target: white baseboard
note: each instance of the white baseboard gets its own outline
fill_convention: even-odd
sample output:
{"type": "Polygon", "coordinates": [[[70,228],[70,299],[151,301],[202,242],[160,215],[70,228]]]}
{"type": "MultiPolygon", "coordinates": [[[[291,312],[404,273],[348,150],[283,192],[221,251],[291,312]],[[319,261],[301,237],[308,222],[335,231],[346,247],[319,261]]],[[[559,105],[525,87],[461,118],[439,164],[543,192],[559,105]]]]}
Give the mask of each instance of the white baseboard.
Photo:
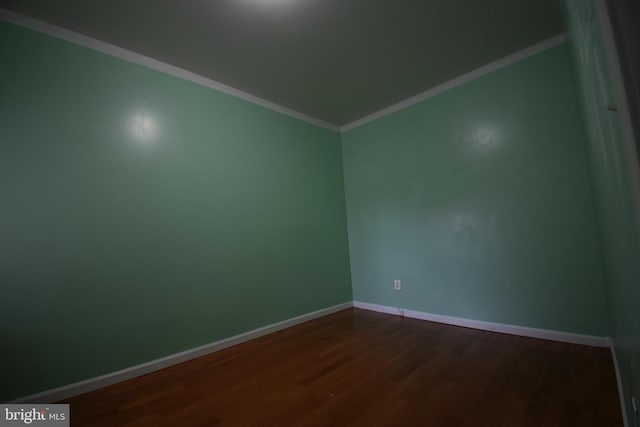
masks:
{"type": "Polygon", "coordinates": [[[11,401],[6,403],[51,403],[89,392],[143,375],[215,352],[271,333],[352,307],[352,302],[346,302],[272,324],[228,338],[158,359],[125,369],[28,396],[11,401]]]}
{"type": "Polygon", "coordinates": [[[606,337],[585,335],[558,331],[541,329],[497,323],[460,318],[386,306],[357,301],[353,301],[353,307],[390,314],[464,327],[496,332],[535,338],[599,347],[610,347],[610,338],[606,337]]]}
{"type": "Polygon", "coordinates": [[[619,396],[623,422],[624,427],[630,427],[629,421],[627,417],[626,405],[625,402],[624,389],[622,383],[622,379],[618,364],[617,355],[615,350],[615,346],[612,341],[610,346],[614,367],[619,396]]]}
{"type": "MultiPolygon", "coordinates": [[[[610,338],[577,334],[474,320],[428,313],[357,301],[339,304],[269,325],[228,338],[168,356],[118,371],[71,384],[13,400],[6,403],[51,403],[89,392],[206,355],[295,325],[353,307],[373,311],[452,325],[515,335],[600,347],[611,347],[617,379],[621,403],[624,403],[617,360],[610,338]]],[[[625,424],[627,426],[626,414],[622,405],[625,424]]]]}

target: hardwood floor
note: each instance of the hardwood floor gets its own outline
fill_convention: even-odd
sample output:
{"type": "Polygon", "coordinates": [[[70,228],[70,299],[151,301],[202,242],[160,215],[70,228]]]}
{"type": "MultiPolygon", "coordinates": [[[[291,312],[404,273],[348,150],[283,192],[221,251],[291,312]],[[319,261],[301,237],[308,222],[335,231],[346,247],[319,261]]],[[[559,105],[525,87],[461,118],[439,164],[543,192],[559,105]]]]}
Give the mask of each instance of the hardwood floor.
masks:
{"type": "Polygon", "coordinates": [[[614,371],[609,350],[474,330],[354,309],[349,309],[188,362],[100,390],[70,399],[72,426],[436,426],[581,426],[622,426],[621,416],[614,371]]]}

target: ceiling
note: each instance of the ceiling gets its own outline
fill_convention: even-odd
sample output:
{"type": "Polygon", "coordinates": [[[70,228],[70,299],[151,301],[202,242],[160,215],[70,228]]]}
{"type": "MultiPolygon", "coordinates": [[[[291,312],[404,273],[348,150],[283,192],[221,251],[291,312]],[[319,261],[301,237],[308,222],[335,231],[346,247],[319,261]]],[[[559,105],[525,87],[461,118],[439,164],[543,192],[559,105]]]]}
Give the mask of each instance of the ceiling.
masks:
{"type": "Polygon", "coordinates": [[[0,6],[171,64],[336,126],[342,126],[516,51],[561,33],[563,26],[559,0],[190,0],[0,0],[0,6]]]}

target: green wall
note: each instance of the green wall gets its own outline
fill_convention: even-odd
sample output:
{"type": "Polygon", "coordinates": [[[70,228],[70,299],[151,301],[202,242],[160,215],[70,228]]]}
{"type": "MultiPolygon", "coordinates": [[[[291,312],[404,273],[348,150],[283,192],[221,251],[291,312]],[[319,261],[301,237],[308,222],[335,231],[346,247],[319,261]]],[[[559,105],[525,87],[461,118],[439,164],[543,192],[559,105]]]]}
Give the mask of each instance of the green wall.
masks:
{"type": "Polygon", "coordinates": [[[640,313],[638,309],[640,301],[640,233],[636,220],[639,214],[634,207],[634,203],[640,195],[634,195],[631,174],[638,174],[638,164],[633,148],[633,141],[625,141],[620,114],[607,109],[607,104],[616,103],[622,107],[614,94],[614,77],[621,78],[611,73],[606,56],[602,29],[593,1],[565,1],[566,16],[582,91],[583,109],[589,135],[590,150],[598,198],[598,209],[604,245],[614,331],[614,344],[623,386],[627,415],[630,425],[634,425],[631,402],[631,396],[640,397],[640,313]]]}
{"type": "Polygon", "coordinates": [[[221,93],[113,57],[6,23],[0,23],[0,308],[0,402],[121,369],[308,312],[351,300],[340,141],[340,135],[221,93]]]}
{"type": "MultiPolygon", "coordinates": [[[[628,230],[633,219],[623,152],[616,138],[593,137],[616,128],[602,128],[603,112],[588,111],[585,127],[568,44],[555,47],[341,135],[192,83],[13,25],[0,22],[0,325],[1,402],[121,369],[352,299],[360,301],[485,321],[604,336],[611,335],[610,306],[613,313],[617,350],[629,393],[638,389],[639,321],[632,302],[639,300],[638,240],[628,230]],[[402,279],[402,291],[393,291],[393,279],[402,279]],[[349,256],[344,196],[347,200],[349,256]]],[[[582,88],[594,79],[586,64],[580,64],[582,88]]],[[[582,91],[588,106],[598,95],[582,91]]]]}
{"type": "Polygon", "coordinates": [[[579,99],[568,47],[565,43],[343,134],[343,155],[354,300],[464,318],[595,335],[609,336],[610,327],[605,278],[583,122],[580,114],[579,99]],[[402,291],[393,291],[393,279],[402,279],[402,291]]]}

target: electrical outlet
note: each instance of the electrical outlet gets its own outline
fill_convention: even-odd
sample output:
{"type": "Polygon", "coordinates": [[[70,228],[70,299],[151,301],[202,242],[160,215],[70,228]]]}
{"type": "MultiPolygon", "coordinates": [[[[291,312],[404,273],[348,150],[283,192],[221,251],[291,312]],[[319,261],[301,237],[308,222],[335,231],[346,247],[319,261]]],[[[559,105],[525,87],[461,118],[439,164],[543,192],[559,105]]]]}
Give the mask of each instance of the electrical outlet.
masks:
{"type": "Polygon", "coordinates": [[[394,290],[401,290],[401,281],[399,280],[394,280],[394,290]]]}

